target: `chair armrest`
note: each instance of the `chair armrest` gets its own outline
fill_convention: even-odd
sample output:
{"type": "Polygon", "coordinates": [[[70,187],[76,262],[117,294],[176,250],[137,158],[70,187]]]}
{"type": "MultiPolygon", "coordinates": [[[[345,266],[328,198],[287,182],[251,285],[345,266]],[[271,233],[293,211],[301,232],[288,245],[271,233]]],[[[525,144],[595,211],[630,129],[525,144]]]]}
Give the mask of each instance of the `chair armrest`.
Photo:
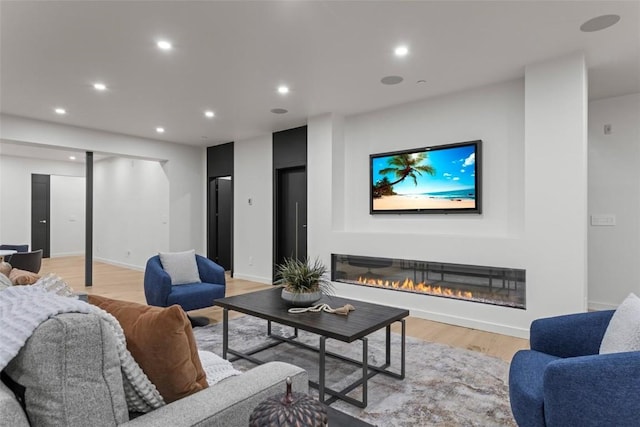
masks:
{"type": "Polygon", "coordinates": [[[547,426],[637,426],[640,415],[640,351],[587,356],[559,360],[549,363],[544,374],[544,412],[547,426]]]}
{"type": "Polygon", "coordinates": [[[20,427],[30,427],[24,411],[12,391],[0,380],[0,424],[5,426],[20,427]]]}
{"type": "Polygon", "coordinates": [[[144,275],[144,290],[147,304],[162,307],[166,307],[168,303],[168,297],[171,292],[171,279],[168,273],[163,269],[158,256],[155,256],[150,258],[147,262],[144,275]]]}
{"type": "Polygon", "coordinates": [[[279,394],[286,392],[285,379],[290,376],[293,383],[292,387],[295,392],[308,393],[308,374],[301,368],[284,362],[270,362],[263,365],[258,366],[238,376],[228,378],[212,386],[187,397],[183,398],[123,424],[127,427],[163,427],[167,426],[178,427],[198,426],[245,427],[249,425],[249,418],[251,413],[257,405],[267,398],[279,394]]]}
{"type": "Polygon", "coordinates": [[[199,272],[200,278],[202,282],[215,284],[226,285],[225,280],[224,268],[217,264],[213,261],[200,255],[196,255],[196,260],[199,272]]]}
{"type": "Polygon", "coordinates": [[[533,350],[563,358],[598,354],[602,339],[613,314],[613,310],[582,313],[539,319],[532,322],[530,330],[530,345],[533,350]]]}

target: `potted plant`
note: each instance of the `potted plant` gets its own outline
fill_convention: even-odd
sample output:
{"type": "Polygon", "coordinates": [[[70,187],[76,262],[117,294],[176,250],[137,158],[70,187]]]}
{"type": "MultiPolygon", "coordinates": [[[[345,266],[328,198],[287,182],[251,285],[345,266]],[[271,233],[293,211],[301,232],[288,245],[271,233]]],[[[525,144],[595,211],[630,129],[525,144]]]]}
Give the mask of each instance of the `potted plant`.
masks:
{"type": "Polygon", "coordinates": [[[277,277],[279,278],[276,283],[283,285],[282,294],[282,298],[291,304],[297,306],[310,306],[321,298],[323,294],[329,294],[333,291],[333,287],[330,281],[326,278],[327,268],[318,258],[312,261],[308,257],[303,260],[292,258],[285,258],[284,262],[277,266],[277,277]]]}

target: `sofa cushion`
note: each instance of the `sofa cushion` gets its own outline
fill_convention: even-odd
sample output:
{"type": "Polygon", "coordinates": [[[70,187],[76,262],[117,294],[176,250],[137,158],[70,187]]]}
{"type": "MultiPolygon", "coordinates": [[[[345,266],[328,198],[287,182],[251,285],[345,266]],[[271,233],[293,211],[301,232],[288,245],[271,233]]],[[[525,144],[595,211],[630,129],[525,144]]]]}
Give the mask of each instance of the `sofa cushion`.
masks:
{"type": "Polygon", "coordinates": [[[188,284],[201,282],[197,265],[195,254],[195,250],[188,250],[190,251],[167,253],[160,252],[159,255],[161,263],[163,268],[171,278],[172,285],[188,284]]]}
{"type": "Polygon", "coordinates": [[[640,351],[640,299],[635,294],[631,293],[616,310],[611,319],[603,337],[600,347],[600,354],[611,353],[634,351],[640,351]]]}
{"type": "Polygon", "coordinates": [[[207,387],[206,376],[200,361],[195,340],[190,322],[182,309],[176,305],[167,308],[153,307],[131,302],[115,300],[95,295],[89,295],[89,302],[112,314],[122,326],[127,343],[127,348],[150,380],[156,387],[166,402],[169,403],[199,391],[207,387]]]}
{"type": "Polygon", "coordinates": [[[9,278],[14,285],[30,285],[36,282],[40,277],[38,274],[31,272],[15,268],[10,270],[9,278]]]}
{"type": "Polygon", "coordinates": [[[95,314],[69,313],[58,315],[42,323],[34,332],[17,355],[5,368],[5,372],[20,389],[24,388],[24,401],[30,424],[36,426],[109,426],[118,425],[129,420],[115,336],[109,326],[95,314]]]}

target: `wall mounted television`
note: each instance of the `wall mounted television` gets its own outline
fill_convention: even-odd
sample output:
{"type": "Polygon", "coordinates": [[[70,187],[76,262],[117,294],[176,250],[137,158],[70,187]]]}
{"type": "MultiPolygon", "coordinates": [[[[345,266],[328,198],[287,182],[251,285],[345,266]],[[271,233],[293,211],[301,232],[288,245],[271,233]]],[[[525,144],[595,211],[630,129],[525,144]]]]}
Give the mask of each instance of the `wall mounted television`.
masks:
{"type": "Polygon", "coordinates": [[[410,213],[426,214],[481,213],[481,186],[482,140],[465,142],[370,155],[370,214],[387,214],[410,213]]]}

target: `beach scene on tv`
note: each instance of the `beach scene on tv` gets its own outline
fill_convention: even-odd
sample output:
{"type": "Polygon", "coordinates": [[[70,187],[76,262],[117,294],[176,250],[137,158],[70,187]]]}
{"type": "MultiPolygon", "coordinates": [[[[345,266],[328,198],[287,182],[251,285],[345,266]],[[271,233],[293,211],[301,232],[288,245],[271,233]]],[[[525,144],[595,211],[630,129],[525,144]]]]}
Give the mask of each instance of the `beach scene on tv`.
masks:
{"type": "Polygon", "coordinates": [[[462,209],[476,209],[475,144],[423,151],[395,154],[378,157],[373,156],[371,160],[373,211],[462,209]]]}

